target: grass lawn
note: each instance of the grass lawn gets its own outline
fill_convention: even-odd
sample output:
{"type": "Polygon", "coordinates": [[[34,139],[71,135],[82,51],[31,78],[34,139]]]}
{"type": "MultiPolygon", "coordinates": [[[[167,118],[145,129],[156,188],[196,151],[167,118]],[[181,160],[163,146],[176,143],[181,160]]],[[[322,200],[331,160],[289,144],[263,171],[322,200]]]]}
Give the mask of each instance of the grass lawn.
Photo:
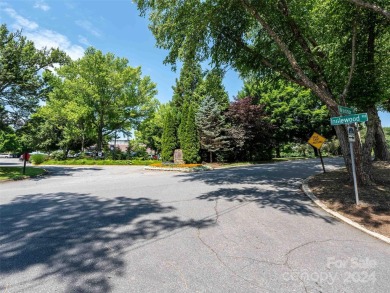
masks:
{"type": "Polygon", "coordinates": [[[134,165],[147,166],[151,164],[156,163],[156,160],[122,160],[96,159],[98,160],[92,159],[68,159],[66,160],[51,160],[45,161],[41,164],[44,165],[134,165]]]}
{"type": "Polygon", "coordinates": [[[0,167],[0,181],[13,180],[18,180],[27,178],[32,177],[43,174],[45,170],[39,168],[31,167],[26,167],[26,174],[24,175],[22,174],[23,170],[23,167],[0,167]]]}

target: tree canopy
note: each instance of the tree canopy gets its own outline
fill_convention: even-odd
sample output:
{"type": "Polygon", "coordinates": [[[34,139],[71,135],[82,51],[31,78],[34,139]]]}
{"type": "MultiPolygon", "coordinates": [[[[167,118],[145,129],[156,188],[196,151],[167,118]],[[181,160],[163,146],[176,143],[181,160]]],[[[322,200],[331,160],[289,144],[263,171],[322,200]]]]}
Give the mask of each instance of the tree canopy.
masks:
{"type": "Polygon", "coordinates": [[[232,149],[236,160],[266,160],[271,159],[272,155],[271,151],[274,141],[272,134],[275,128],[271,123],[264,110],[264,105],[258,105],[252,97],[245,97],[247,98],[238,99],[231,103],[225,114],[228,123],[230,124],[228,130],[232,143],[232,149]]]}
{"type": "MultiPolygon", "coordinates": [[[[359,21],[368,19],[369,9],[361,10],[358,4],[343,0],[319,0],[297,1],[275,0],[268,1],[260,0],[234,0],[176,1],[172,0],[158,1],[138,0],[137,3],[141,13],[149,15],[151,29],[156,38],[158,47],[170,50],[165,62],[175,65],[177,60],[195,59],[199,61],[210,61],[217,66],[227,64],[232,66],[243,75],[253,74],[261,77],[276,74],[289,81],[311,90],[318,99],[326,105],[332,116],[339,116],[338,105],[343,103],[343,99],[351,86],[351,79],[359,68],[354,66],[354,59],[359,52],[357,42],[368,42],[362,39],[357,40],[356,35],[361,27],[359,21]]],[[[366,184],[369,180],[369,166],[363,166],[361,145],[357,142],[354,147],[359,182],[366,184]]],[[[336,125],[335,129],[340,142],[347,167],[351,174],[351,165],[346,129],[336,125]]],[[[379,54],[386,54],[383,49],[386,33],[379,33],[377,39],[379,54]]],[[[381,21],[376,28],[377,31],[388,30],[387,22],[381,21]]],[[[379,80],[388,74],[383,69],[377,72],[379,80]]],[[[368,159],[371,149],[370,144],[364,154],[368,159]]],[[[380,0],[370,1],[371,4],[384,3],[380,0]]],[[[377,14],[377,18],[385,18],[377,14]]],[[[376,115],[373,111],[369,116],[376,115]]],[[[369,165],[369,160],[364,161],[369,165]]]]}
{"type": "Polygon", "coordinates": [[[23,36],[21,31],[10,32],[3,23],[0,27],[0,106],[3,106],[7,113],[6,120],[7,124],[12,124],[16,126],[20,126],[24,123],[31,113],[35,111],[39,104],[39,101],[45,98],[47,86],[43,77],[42,72],[54,67],[56,65],[66,63],[69,59],[66,54],[58,49],[40,49],[35,48],[34,43],[28,40],[23,36]]]}
{"type": "Polygon", "coordinates": [[[119,58],[110,53],[105,54],[94,48],[88,48],[82,58],[60,68],[56,71],[58,76],[51,75],[51,83],[54,89],[49,95],[47,107],[52,107],[54,112],[60,107],[71,126],[67,129],[70,137],[79,137],[86,134],[80,133],[87,127],[81,127],[82,124],[89,126],[95,131],[95,140],[98,150],[102,149],[104,139],[117,132],[127,134],[143,120],[149,117],[154,111],[157,105],[156,94],[156,86],[147,75],[142,77],[141,69],[128,66],[128,60],[124,58],[119,58]]]}
{"type": "Polygon", "coordinates": [[[266,79],[258,80],[253,78],[245,80],[243,88],[239,93],[238,97],[244,98],[249,96],[253,98],[256,103],[262,105],[269,121],[274,127],[272,134],[277,152],[279,154],[279,148],[284,144],[293,142],[298,143],[306,143],[309,138],[315,131],[327,137],[334,135],[329,123],[329,113],[325,106],[320,103],[311,93],[309,90],[285,81],[281,79],[266,79]]]}

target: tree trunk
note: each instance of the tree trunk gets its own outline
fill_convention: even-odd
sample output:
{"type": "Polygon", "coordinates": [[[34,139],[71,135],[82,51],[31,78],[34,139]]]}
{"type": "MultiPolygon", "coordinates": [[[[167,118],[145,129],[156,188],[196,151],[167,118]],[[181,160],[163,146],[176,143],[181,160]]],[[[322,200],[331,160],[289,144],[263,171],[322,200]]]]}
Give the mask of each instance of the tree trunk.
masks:
{"type": "Polygon", "coordinates": [[[212,152],[211,151],[209,152],[210,158],[210,163],[212,163],[212,152]]]}
{"type": "Polygon", "coordinates": [[[375,140],[374,146],[375,160],[386,161],[390,161],[390,151],[388,147],[387,146],[386,138],[381,125],[381,121],[378,114],[377,110],[375,109],[376,110],[374,113],[376,122],[374,126],[375,140]]]}
{"type": "Polygon", "coordinates": [[[375,141],[375,125],[376,123],[374,113],[377,110],[373,107],[369,107],[367,110],[368,118],[368,120],[366,124],[367,128],[367,130],[365,140],[363,146],[363,163],[371,168],[372,160],[372,151],[375,141]]]}
{"type": "Polygon", "coordinates": [[[102,129],[99,129],[98,132],[98,137],[97,148],[97,152],[100,152],[102,148],[102,139],[103,141],[102,129]]]}
{"type": "Polygon", "coordinates": [[[276,158],[280,158],[281,157],[280,152],[280,147],[278,146],[275,148],[276,152],[276,158]]]}
{"type": "MultiPolygon", "coordinates": [[[[281,37],[258,11],[247,0],[241,0],[242,5],[247,11],[263,28],[268,35],[275,43],[283,53],[291,66],[291,68],[294,72],[296,76],[292,76],[282,71],[282,76],[288,80],[296,83],[309,89],[326,105],[332,116],[339,116],[338,107],[335,97],[329,87],[323,74],[322,69],[317,63],[310,50],[303,36],[297,27],[294,27],[293,32],[302,48],[309,56],[308,59],[308,63],[312,71],[318,78],[316,81],[310,78],[303,69],[290,49],[288,44],[284,42],[281,37]]],[[[360,141],[354,143],[354,149],[356,165],[356,174],[359,183],[365,185],[371,183],[369,171],[365,172],[362,157],[360,141]]],[[[335,126],[337,137],[338,137],[344,158],[349,174],[352,174],[350,151],[347,133],[344,125],[335,126]]],[[[273,67],[267,60],[263,63],[268,67],[273,67]]]]}
{"type": "Polygon", "coordinates": [[[83,132],[82,136],[82,140],[81,151],[84,152],[85,150],[85,136],[83,132]]]}
{"type": "MultiPolygon", "coordinates": [[[[357,140],[353,145],[353,148],[355,160],[356,173],[357,181],[359,185],[371,185],[370,166],[371,165],[367,165],[367,162],[363,162],[362,155],[362,150],[360,141],[357,140]]],[[[346,127],[345,125],[335,126],[336,133],[339,140],[346,167],[348,172],[351,176],[352,180],[352,165],[350,149],[346,127]]]]}
{"type": "Polygon", "coordinates": [[[98,133],[98,137],[97,148],[97,152],[101,152],[102,151],[103,139],[103,126],[104,124],[102,119],[101,118],[99,122],[98,133]]]}

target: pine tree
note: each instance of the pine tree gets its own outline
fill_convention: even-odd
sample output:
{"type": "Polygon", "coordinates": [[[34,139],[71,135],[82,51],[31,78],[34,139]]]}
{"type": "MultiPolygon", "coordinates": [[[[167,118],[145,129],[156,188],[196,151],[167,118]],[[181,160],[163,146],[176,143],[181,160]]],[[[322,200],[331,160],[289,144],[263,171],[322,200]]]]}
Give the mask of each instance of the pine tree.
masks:
{"type": "Polygon", "coordinates": [[[181,146],[183,153],[183,158],[186,163],[195,163],[200,161],[199,151],[200,149],[199,139],[195,122],[195,107],[197,106],[191,103],[188,109],[187,116],[182,118],[185,119],[183,130],[183,137],[181,142],[181,146]]]}
{"type": "Polygon", "coordinates": [[[164,119],[164,123],[162,136],[161,143],[161,156],[163,161],[173,161],[173,154],[174,150],[177,146],[177,138],[176,131],[177,125],[175,117],[172,111],[172,110],[168,111],[164,119]]]}
{"type": "Polygon", "coordinates": [[[220,110],[220,106],[216,100],[212,97],[208,96],[203,100],[199,109],[196,114],[196,118],[195,119],[199,134],[201,148],[209,152],[210,162],[212,162],[212,154],[218,151],[225,150],[228,145],[228,138],[224,135],[223,135],[225,123],[225,119],[220,110]]]}

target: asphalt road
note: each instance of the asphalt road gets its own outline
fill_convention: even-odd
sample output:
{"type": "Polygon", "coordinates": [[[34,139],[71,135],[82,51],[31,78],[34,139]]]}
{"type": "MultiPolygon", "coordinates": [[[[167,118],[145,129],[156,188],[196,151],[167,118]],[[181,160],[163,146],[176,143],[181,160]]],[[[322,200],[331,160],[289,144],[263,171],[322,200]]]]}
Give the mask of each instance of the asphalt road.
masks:
{"type": "MultiPolygon", "coordinates": [[[[0,184],[0,292],[258,292],[390,292],[390,246],[333,218],[313,205],[299,189],[302,179],[322,170],[318,160],[306,160],[192,173],[148,171],[140,167],[48,167],[50,175],[36,179],[0,184]]],[[[341,160],[326,159],[327,168],[339,165],[341,160]]],[[[0,163],[21,164],[11,159],[2,159],[0,163]]]]}

